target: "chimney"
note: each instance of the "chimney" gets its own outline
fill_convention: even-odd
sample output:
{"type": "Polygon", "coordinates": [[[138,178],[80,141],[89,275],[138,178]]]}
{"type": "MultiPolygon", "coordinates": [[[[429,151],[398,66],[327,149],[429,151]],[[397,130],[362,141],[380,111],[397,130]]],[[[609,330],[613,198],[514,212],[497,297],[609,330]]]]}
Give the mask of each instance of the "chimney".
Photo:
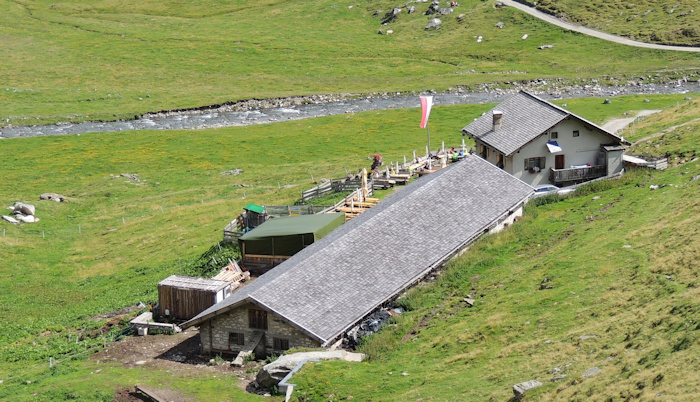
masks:
{"type": "Polygon", "coordinates": [[[503,112],[498,110],[493,110],[493,131],[500,129],[502,122],[502,120],[503,112]]]}

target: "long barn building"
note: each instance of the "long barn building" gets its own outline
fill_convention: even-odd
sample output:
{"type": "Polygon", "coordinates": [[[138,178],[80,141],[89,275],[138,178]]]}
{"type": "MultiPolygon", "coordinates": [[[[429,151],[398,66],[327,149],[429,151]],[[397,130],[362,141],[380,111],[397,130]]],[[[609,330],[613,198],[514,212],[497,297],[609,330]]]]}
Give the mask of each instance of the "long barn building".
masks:
{"type": "Polygon", "coordinates": [[[288,348],[329,346],[369,314],[407,289],[433,270],[439,267],[485,233],[499,230],[514,221],[533,192],[533,188],[478,156],[469,156],[463,161],[418,179],[369,210],[348,222],[225,299],[183,324],[183,328],[199,326],[203,353],[235,353],[254,340],[258,345],[255,353],[279,353],[288,348]]]}

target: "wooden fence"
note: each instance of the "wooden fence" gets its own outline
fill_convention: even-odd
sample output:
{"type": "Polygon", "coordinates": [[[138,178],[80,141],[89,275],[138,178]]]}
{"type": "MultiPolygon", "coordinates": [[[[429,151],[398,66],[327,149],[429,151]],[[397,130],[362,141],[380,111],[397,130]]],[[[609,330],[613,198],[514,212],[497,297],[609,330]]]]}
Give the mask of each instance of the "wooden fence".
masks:
{"type": "MultiPolygon", "coordinates": [[[[360,177],[356,177],[351,179],[346,178],[334,179],[302,192],[301,200],[305,202],[311,199],[320,197],[331,193],[353,191],[362,187],[362,180],[360,177]]],[[[371,178],[368,183],[368,189],[372,194],[373,184],[371,178]]]]}

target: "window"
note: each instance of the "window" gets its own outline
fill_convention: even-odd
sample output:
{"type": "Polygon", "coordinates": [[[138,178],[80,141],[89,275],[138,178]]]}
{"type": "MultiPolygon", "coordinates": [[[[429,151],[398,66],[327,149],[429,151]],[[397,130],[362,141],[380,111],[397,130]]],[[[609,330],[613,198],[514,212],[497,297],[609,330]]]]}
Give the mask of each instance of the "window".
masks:
{"type": "Polygon", "coordinates": [[[499,152],[498,155],[497,167],[504,169],[505,167],[505,156],[499,152]]]}
{"type": "Polygon", "coordinates": [[[486,145],[481,145],[481,150],[480,154],[483,159],[487,159],[488,157],[488,147],[484,146],[486,145]]]}
{"type": "Polygon", "coordinates": [[[574,130],[573,133],[573,137],[579,137],[580,135],[580,134],[579,130],[574,130]]]}
{"type": "Polygon", "coordinates": [[[536,173],[546,168],[546,157],[536,157],[534,158],[528,158],[524,160],[524,169],[532,173],[536,173]]]}
{"type": "Polygon", "coordinates": [[[550,139],[557,139],[558,137],[558,132],[551,132],[550,135],[550,139]]]}
{"type": "Polygon", "coordinates": [[[239,345],[241,346],[245,344],[245,340],[244,335],[243,333],[236,333],[232,332],[230,333],[229,334],[229,349],[231,349],[231,346],[235,345],[239,345]]]}
{"type": "Polygon", "coordinates": [[[250,328],[266,330],[268,329],[267,318],[267,311],[261,310],[249,309],[249,326],[250,328]]]}
{"type": "Polygon", "coordinates": [[[289,340],[287,339],[277,338],[273,338],[273,349],[278,350],[288,350],[289,348],[289,340]]]}

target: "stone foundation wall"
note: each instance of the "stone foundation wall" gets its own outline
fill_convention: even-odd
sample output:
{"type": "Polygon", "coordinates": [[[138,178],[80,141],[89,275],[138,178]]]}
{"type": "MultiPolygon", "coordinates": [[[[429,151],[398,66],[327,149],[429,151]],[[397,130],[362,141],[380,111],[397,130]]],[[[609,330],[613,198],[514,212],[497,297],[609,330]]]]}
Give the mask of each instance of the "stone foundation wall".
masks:
{"type": "Polygon", "coordinates": [[[208,322],[203,323],[200,327],[200,334],[202,346],[202,353],[228,353],[235,354],[239,352],[242,346],[233,344],[229,345],[229,333],[242,333],[246,341],[252,339],[255,332],[264,332],[265,352],[268,354],[272,353],[281,354],[283,350],[274,349],[274,338],[284,339],[288,341],[290,348],[313,348],[320,347],[320,343],[287,323],[279,317],[268,311],[267,316],[267,330],[249,328],[248,316],[248,309],[262,310],[257,305],[247,304],[226,313],[215,317],[208,322]]]}

